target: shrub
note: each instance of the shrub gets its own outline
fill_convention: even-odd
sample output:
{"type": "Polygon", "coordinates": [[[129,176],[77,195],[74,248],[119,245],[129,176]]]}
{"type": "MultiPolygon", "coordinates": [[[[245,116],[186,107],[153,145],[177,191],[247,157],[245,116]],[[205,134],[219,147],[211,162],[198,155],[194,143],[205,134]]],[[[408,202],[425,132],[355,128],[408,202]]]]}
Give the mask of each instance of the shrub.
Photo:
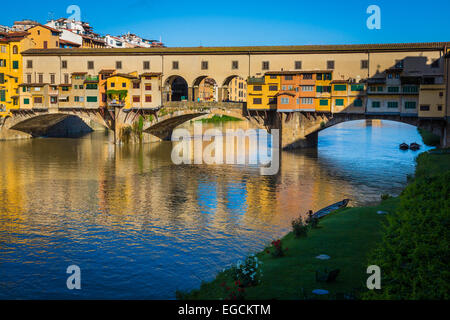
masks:
{"type": "Polygon", "coordinates": [[[308,233],[308,226],[306,222],[305,224],[302,217],[300,217],[298,218],[293,220],[292,223],[293,232],[295,237],[297,238],[306,237],[308,233]]]}
{"type": "Polygon", "coordinates": [[[220,285],[224,288],[225,292],[225,296],[224,300],[245,300],[245,289],[246,288],[242,287],[242,283],[238,280],[234,282],[234,286],[230,287],[224,282],[220,285]]]}
{"type": "Polygon", "coordinates": [[[382,195],[381,196],[381,200],[384,201],[389,199],[392,197],[388,194],[384,194],[382,195]]]}
{"type": "Polygon", "coordinates": [[[318,228],[319,220],[317,217],[316,218],[311,210],[308,214],[307,225],[314,229],[317,228],[318,228]]]}
{"type": "Polygon", "coordinates": [[[277,240],[272,242],[272,250],[270,249],[267,250],[267,253],[271,253],[273,257],[278,258],[276,257],[281,257],[285,255],[285,251],[289,250],[286,248],[283,249],[282,242],[281,240],[277,240]]]}
{"type": "Polygon", "coordinates": [[[250,255],[244,262],[239,261],[234,268],[234,277],[236,281],[239,281],[239,285],[243,287],[247,287],[257,285],[261,281],[262,275],[261,267],[263,263],[254,255],[250,255]]]}
{"type": "Polygon", "coordinates": [[[425,177],[417,179],[405,189],[400,198],[400,206],[394,214],[387,217],[388,221],[384,231],[383,239],[379,246],[372,252],[369,263],[380,267],[382,274],[382,289],[368,292],[362,296],[366,299],[400,299],[404,300],[431,299],[446,300],[450,298],[450,271],[448,267],[450,260],[450,196],[450,172],[448,171],[439,176],[425,177]]]}

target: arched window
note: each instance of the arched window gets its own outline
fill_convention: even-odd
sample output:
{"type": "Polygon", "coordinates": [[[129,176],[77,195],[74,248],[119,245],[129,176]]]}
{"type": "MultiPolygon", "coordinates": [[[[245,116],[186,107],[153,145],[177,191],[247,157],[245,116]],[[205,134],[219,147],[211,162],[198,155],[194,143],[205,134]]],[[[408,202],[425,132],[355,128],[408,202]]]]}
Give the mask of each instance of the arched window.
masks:
{"type": "Polygon", "coordinates": [[[13,46],[13,54],[18,54],[18,48],[15,44],[15,46],[13,46]]]}

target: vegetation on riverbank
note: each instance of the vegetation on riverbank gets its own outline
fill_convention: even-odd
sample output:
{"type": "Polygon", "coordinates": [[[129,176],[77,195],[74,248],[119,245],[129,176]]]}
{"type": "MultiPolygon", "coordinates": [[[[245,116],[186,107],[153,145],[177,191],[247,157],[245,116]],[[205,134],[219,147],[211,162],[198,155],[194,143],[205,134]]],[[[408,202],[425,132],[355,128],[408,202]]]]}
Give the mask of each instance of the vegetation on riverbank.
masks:
{"type": "Polygon", "coordinates": [[[242,120],[237,118],[225,115],[213,115],[212,117],[199,120],[197,121],[201,121],[203,123],[218,123],[227,122],[238,121],[242,121],[242,120]]]}
{"type": "Polygon", "coordinates": [[[236,277],[236,267],[229,268],[218,274],[212,282],[202,283],[200,289],[185,293],[176,293],[179,299],[313,299],[341,299],[345,298],[368,299],[419,299],[448,298],[450,281],[448,268],[449,258],[449,221],[450,203],[449,199],[450,163],[450,153],[433,155],[425,153],[418,157],[416,176],[399,197],[393,198],[386,197],[378,206],[341,209],[320,221],[318,228],[309,229],[307,237],[296,238],[292,232],[280,240],[284,255],[277,257],[270,246],[256,256],[259,260],[261,278],[256,286],[243,287],[236,277]],[[379,265],[382,271],[382,290],[369,292],[366,287],[367,267],[372,264],[379,265]],[[339,269],[340,273],[334,283],[316,282],[316,271],[325,271],[339,269]],[[311,293],[316,289],[323,289],[329,291],[328,295],[319,296],[311,293]],[[315,257],[323,254],[330,256],[330,260],[320,260],[315,257]]]}
{"type": "Polygon", "coordinates": [[[428,146],[439,146],[440,144],[440,137],[437,135],[436,135],[429,131],[419,128],[417,129],[422,138],[423,142],[428,146]]]}

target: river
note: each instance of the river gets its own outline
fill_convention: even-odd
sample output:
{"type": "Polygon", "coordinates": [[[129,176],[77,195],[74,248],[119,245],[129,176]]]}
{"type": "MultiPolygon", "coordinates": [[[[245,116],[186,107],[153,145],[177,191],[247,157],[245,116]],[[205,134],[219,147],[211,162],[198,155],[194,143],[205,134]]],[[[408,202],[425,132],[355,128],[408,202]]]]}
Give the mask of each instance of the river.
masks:
{"type": "MultiPolygon", "coordinates": [[[[337,125],[320,133],[318,149],[307,149],[294,152],[282,152],[280,173],[275,176],[262,176],[257,166],[221,165],[175,165],[171,160],[172,142],[114,147],[107,133],[95,132],[78,139],[60,138],[43,138],[21,141],[0,142],[0,299],[175,299],[175,290],[188,290],[198,287],[202,281],[211,280],[218,271],[251,253],[260,251],[268,243],[289,231],[292,219],[309,210],[316,210],[345,198],[352,198],[351,207],[376,203],[385,192],[396,196],[405,187],[407,174],[413,174],[417,152],[398,150],[398,144],[422,141],[414,127],[394,122],[376,121],[368,126],[363,120],[337,125]],[[75,264],[81,268],[81,290],[68,290],[66,268],[75,264]]],[[[222,125],[229,128],[246,127],[244,123],[235,122],[222,125]]]]}

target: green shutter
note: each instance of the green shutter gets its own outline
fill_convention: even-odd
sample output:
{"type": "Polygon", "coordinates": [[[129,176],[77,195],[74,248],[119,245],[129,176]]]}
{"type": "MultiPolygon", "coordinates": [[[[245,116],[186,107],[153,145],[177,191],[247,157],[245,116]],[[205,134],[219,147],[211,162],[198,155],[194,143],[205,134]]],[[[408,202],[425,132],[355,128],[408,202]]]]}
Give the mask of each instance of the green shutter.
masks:
{"type": "Polygon", "coordinates": [[[378,101],[373,101],[372,103],[372,107],[375,108],[380,108],[380,102],[378,101]]]}
{"type": "Polygon", "coordinates": [[[328,100],[322,99],[320,101],[320,106],[328,106],[328,100]]]}
{"type": "Polygon", "coordinates": [[[95,96],[88,96],[87,98],[87,102],[97,102],[97,97],[95,96]]]}
{"type": "Polygon", "coordinates": [[[362,107],[363,103],[362,99],[355,99],[354,102],[354,106],[357,107],[362,107]]]}
{"type": "Polygon", "coordinates": [[[27,105],[29,105],[30,101],[28,98],[25,98],[24,100],[24,104],[27,105]]]}
{"type": "Polygon", "coordinates": [[[13,69],[19,69],[19,62],[17,61],[13,61],[13,69]]]}
{"type": "Polygon", "coordinates": [[[347,86],[345,85],[334,85],[334,91],[345,91],[347,90],[347,86]]]}
{"type": "Polygon", "coordinates": [[[351,91],[364,91],[364,85],[358,84],[354,85],[351,85],[351,91]]]}
{"type": "Polygon", "coordinates": [[[344,99],[336,99],[336,106],[343,106],[344,104],[344,99]]]}
{"type": "Polygon", "coordinates": [[[323,86],[317,86],[316,88],[316,92],[320,92],[319,93],[323,92],[323,86]]]}
{"type": "Polygon", "coordinates": [[[6,90],[0,90],[0,101],[5,102],[6,100],[6,90]]]}

